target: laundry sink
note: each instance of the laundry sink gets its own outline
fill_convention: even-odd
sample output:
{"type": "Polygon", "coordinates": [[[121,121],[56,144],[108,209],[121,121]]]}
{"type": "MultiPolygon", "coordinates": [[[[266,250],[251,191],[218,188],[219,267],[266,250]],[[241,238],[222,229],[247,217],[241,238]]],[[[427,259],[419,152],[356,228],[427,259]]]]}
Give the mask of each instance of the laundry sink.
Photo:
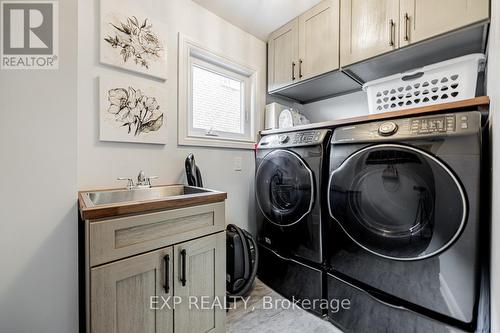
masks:
{"type": "Polygon", "coordinates": [[[121,189],[86,191],[79,192],[80,205],[82,216],[86,219],[91,219],[109,217],[126,214],[142,212],[148,210],[175,208],[191,205],[209,203],[223,200],[227,197],[226,193],[203,188],[181,185],[166,185],[142,189],[121,189]]]}
{"type": "Polygon", "coordinates": [[[141,189],[130,189],[88,192],[84,193],[83,197],[88,207],[94,206],[115,204],[119,203],[165,199],[171,197],[184,196],[203,193],[210,193],[215,191],[194,187],[178,185],[179,186],[164,186],[141,189]]]}

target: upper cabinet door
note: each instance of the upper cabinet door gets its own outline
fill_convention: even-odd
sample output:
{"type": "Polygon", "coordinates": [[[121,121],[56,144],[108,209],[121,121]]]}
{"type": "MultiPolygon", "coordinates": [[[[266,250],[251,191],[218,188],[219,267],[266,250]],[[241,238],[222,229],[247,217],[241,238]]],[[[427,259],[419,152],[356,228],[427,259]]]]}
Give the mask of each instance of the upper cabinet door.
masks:
{"type": "Polygon", "coordinates": [[[179,333],[201,332],[210,333],[220,333],[225,332],[225,312],[224,308],[226,284],[225,243],[225,232],[182,243],[174,246],[175,261],[174,274],[174,287],[176,296],[181,297],[182,302],[175,307],[174,316],[174,332],[179,333]]]}
{"type": "Polygon", "coordinates": [[[342,67],[398,48],[399,4],[399,0],[379,0],[375,1],[357,0],[341,0],[341,14],[340,18],[341,32],[341,41],[340,62],[342,67]]]}
{"type": "Polygon", "coordinates": [[[294,83],[298,78],[298,17],[270,35],[268,45],[268,91],[272,91],[288,85],[294,83]]]}
{"type": "Polygon", "coordinates": [[[339,0],[325,0],[303,14],[299,18],[299,61],[298,80],[305,79],[331,71],[339,68],[339,0]]]}
{"type": "Polygon", "coordinates": [[[413,43],[451,31],[485,19],[489,18],[489,0],[401,0],[400,31],[400,45],[403,46],[413,43]]]}
{"type": "Polygon", "coordinates": [[[162,299],[166,299],[173,295],[172,266],[173,259],[172,246],[160,250],[118,261],[91,269],[91,303],[90,307],[91,319],[90,332],[95,333],[118,333],[153,332],[172,333],[174,328],[172,307],[159,308],[163,305],[162,299]],[[157,303],[152,308],[151,297],[156,297],[157,303]]]}

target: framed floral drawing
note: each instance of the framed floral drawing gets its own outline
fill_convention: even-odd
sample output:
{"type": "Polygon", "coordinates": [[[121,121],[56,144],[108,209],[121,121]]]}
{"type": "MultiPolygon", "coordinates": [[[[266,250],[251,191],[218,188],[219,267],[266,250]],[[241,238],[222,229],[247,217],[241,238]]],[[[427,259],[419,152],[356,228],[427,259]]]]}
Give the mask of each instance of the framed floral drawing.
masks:
{"type": "Polygon", "coordinates": [[[167,79],[167,52],[166,47],[167,37],[167,29],[166,25],[135,9],[129,8],[120,0],[101,0],[101,20],[100,43],[100,59],[101,63],[148,75],[165,80],[167,79]]]}
{"type": "Polygon", "coordinates": [[[107,77],[100,77],[99,81],[100,101],[100,141],[106,141],[127,142],[161,144],[166,144],[167,140],[166,121],[166,101],[164,97],[166,94],[161,84],[151,82],[147,80],[135,78],[117,77],[113,76],[113,78],[107,77]]]}

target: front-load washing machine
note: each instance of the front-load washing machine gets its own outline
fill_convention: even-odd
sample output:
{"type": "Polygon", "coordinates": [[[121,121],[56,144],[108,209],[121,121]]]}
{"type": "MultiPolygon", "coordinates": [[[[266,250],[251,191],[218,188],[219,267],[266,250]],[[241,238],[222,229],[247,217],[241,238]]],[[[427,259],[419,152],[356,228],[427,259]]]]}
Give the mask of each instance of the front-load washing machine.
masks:
{"type": "Polygon", "coordinates": [[[330,174],[327,194],[330,218],[325,239],[328,249],[326,261],[328,267],[327,280],[328,299],[350,299],[350,310],[329,311],[329,319],[346,332],[449,332],[473,330],[476,321],[480,267],[480,210],[481,114],[476,111],[399,119],[359,124],[335,129],[331,142],[330,174]]]}

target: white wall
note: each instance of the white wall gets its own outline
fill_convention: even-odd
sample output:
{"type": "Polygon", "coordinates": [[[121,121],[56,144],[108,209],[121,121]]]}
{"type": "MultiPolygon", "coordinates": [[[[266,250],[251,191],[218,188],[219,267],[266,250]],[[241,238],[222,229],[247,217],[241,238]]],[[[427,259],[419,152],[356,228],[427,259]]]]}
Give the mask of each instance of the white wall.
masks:
{"type": "Polygon", "coordinates": [[[349,94],[304,105],[302,107],[304,115],[312,122],[320,122],[330,120],[360,116],[365,115],[369,113],[367,99],[365,92],[358,92],[349,94]]]}
{"type": "Polygon", "coordinates": [[[46,333],[59,333],[76,332],[78,323],[77,308],[78,291],[77,262],[77,217],[76,202],[77,180],[77,137],[76,133],[77,109],[76,101],[77,89],[77,0],[59,1],[60,49],[59,70],[32,70],[0,71],[0,155],[0,173],[2,177],[0,188],[0,332],[17,333],[35,332],[46,333]]]}
{"type": "Polygon", "coordinates": [[[314,123],[337,119],[361,116],[369,114],[368,107],[367,97],[365,92],[360,91],[353,93],[319,101],[314,103],[302,104],[295,103],[290,100],[268,95],[266,101],[267,104],[275,102],[291,107],[303,114],[313,123],[314,123]]]}
{"type": "MultiPolygon", "coordinates": [[[[169,131],[169,143],[165,147],[133,144],[103,143],[98,141],[98,114],[97,77],[101,74],[113,74],[114,70],[98,64],[98,0],[65,0],[59,2],[60,18],[60,69],[56,71],[0,71],[0,143],[2,183],[0,187],[0,251],[1,255],[0,290],[0,332],[19,333],[32,332],[61,333],[76,332],[78,328],[78,295],[77,220],[76,195],[78,189],[124,185],[114,181],[117,176],[135,176],[140,168],[152,175],[160,175],[162,184],[184,181],[183,161],[188,152],[194,151],[204,174],[206,186],[228,191],[228,222],[237,223],[245,227],[253,220],[253,188],[254,166],[253,151],[177,147],[177,79],[177,31],[182,32],[253,66],[265,73],[265,43],[234,27],[188,0],[160,0],[134,1],[144,10],[167,22],[169,29],[168,45],[169,79],[164,85],[169,104],[167,119],[169,131]],[[243,157],[243,172],[233,172],[233,157],[243,157]]],[[[265,75],[261,75],[261,90],[264,91],[265,75]]],[[[263,108],[265,98],[262,94],[261,103],[263,108]]]]}
{"type": "MultiPolygon", "coordinates": [[[[106,187],[120,187],[125,185],[115,180],[117,176],[135,177],[141,168],[149,175],[156,175],[160,177],[156,184],[164,184],[185,182],[184,169],[184,158],[192,151],[203,174],[205,187],[228,191],[227,211],[227,221],[253,230],[254,212],[254,152],[249,150],[238,150],[209,148],[183,147],[177,145],[177,59],[178,31],[200,42],[210,49],[217,50],[229,57],[259,69],[259,91],[265,92],[266,68],[266,47],[265,43],[223,20],[190,0],[140,0],[140,9],[155,18],[164,21],[168,27],[167,57],[169,74],[166,83],[162,83],[168,100],[167,118],[168,142],[166,146],[120,143],[98,142],[98,76],[103,75],[109,76],[117,73],[129,76],[133,81],[135,74],[100,65],[98,61],[99,13],[99,0],[79,1],[79,53],[78,126],[78,188],[83,189],[106,187]],[[243,171],[234,171],[234,157],[241,157],[243,161],[243,171]]],[[[265,102],[265,93],[260,96],[260,109],[263,113],[265,102]]],[[[122,3],[139,5],[139,1],[127,0],[122,3]]]]}
{"type": "Polygon", "coordinates": [[[500,0],[491,0],[491,12],[492,14],[489,39],[487,83],[487,90],[491,100],[490,111],[490,117],[492,152],[492,168],[493,172],[492,187],[492,230],[491,235],[492,239],[491,258],[491,274],[490,278],[491,284],[491,321],[493,333],[500,332],[500,240],[500,180],[500,114],[497,110],[500,106],[500,5],[500,0]]]}

